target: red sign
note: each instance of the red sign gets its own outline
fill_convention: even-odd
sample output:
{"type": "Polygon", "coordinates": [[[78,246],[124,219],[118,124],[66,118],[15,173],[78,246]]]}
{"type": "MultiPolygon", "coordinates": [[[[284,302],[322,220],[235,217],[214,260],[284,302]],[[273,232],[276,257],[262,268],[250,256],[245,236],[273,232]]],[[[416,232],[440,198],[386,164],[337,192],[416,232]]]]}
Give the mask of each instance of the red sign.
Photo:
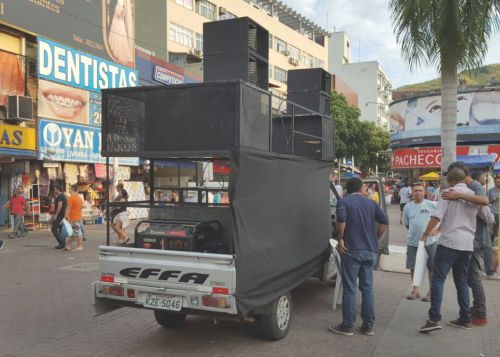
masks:
{"type": "MultiPolygon", "coordinates": [[[[94,164],[94,166],[95,174],[96,178],[106,178],[106,164],[101,164],[97,163],[99,164],[94,164]]],[[[113,176],[113,168],[110,164],[110,178],[114,177],[113,176]]]]}
{"type": "MultiPolygon", "coordinates": [[[[415,148],[397,149],[393,150],[391,163],[392,169],[432,168],[439,168],[441,165],[441,158],[442,156],[441,147],[429,147],[425,148],[415,148]]],[[[464,155],[468,155],[472,148],[468,146],[459,146],[457,149],[457,155],[463,156],[464,155]]],[[[495,152],[496,153],[500,154],[500,146],[490,146],[488,149],[488,154],[490,148],[497,148],[495,152]]]]}

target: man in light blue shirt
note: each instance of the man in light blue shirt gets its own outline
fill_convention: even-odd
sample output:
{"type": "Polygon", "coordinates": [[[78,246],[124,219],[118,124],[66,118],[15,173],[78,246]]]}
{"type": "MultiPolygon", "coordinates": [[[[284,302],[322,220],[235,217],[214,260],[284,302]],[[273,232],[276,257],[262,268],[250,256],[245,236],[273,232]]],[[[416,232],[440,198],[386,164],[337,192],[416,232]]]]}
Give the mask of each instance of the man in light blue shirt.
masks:
{"type": "MultiPolygon", "coordinates": [[[[415,267],[418,244],[436,207],[436,203],[425,199],[425,188],[423,183],[415,183],[412,189],[414,200],[405,205],[403,212],[403,224],[408,228],[407,239],[407,251],[406,268],[410,270],[412,281],[415,267]]],[[[429,276],[429,282],[431,281],[432,271],[437,244],[437,238],[431,235],[427,240],[426,245],[426,249],[428,257],[427,265],[429,276]]],[[[413,285],[413,289],[406,299],[413,300],[420,298],[419,287],[413,285]]],[[[430,292],[421,300],[425,301],[430,301],[430,292]]]]}

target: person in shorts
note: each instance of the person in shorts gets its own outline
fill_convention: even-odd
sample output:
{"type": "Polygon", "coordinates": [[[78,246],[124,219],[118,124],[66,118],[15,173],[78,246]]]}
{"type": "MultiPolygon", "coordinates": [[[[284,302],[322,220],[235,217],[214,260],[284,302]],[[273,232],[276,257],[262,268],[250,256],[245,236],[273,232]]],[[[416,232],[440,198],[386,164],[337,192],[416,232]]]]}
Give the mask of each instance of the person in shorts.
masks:
{"type": "Polygon", "coordinates": [[[13,217],[13,228],[12,232],[9,236],[11,239],[24,237],[28,232],[24,224],[24,216],[30,212],[30,207],[28,201],[25,199],[22,187],[18,187],[14,192],[12,198],[1,207],[5,209],[9,208],[13,217]]]}
{"type": "Polygon", "coordinates": [[[401,210],[400,217],[400,224],[403,224],[403,212],[405,205],[411,201],[411,197],[412,191],[410,187],[408,182],[406,182],[399,192],[400,202],[400,212],[401,210]]]}
{"type": "MultiPolygon", "coordinates": [[[[407,237],[407,251],[406,268],[410,270],[412,282],[413,280],[417,251],[420,239],[426,228],[431,216],[435,209],[437,204],[429,200],[425,199],[425,186],[421,183],[415,183],[412,190],[414,200],[406,204],[403,210],[403,222],[408,230],[407,237]]],[[[434,236],[429,236],[425,245],[426,250],[428,257],[427,262],[427,266],[429,277],[429,283],[432,279],[432,272],[437,244],[437,238],[434,236]]],[[[414,285],[411,292],[406,299],[413,300],[420,298],[419,287],[414,285]]],[[[430,291],[426,296],[422,298],[423,301],[430,302],[430,291]]]]}
{"type": "Polygon", "coordinates": [[[83,251],[83,237],[81,227],[83,205],[83,201],[78,193],[78,189],[76,185],[71,187],[70,196],[67,201],[66,220],[71,224],[73,233],[70,237],[67,237],[65,250],[69,251],[71,248],[73,240],[77,240],[77,248],[73,251],[83,251]]]}

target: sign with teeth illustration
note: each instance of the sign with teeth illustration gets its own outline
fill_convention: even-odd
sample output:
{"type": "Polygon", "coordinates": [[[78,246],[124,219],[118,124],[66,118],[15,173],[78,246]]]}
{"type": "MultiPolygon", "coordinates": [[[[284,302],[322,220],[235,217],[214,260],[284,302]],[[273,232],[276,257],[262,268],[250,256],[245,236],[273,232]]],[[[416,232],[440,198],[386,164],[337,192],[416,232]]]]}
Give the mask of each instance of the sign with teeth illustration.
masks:
{"type": "Polygon", "coordinates": [[[38,112],[39,116],[54,119],[84,124],[89,124],[89,92],[79,89],[43,80],[39,80],[38,99],[38,112]]]}

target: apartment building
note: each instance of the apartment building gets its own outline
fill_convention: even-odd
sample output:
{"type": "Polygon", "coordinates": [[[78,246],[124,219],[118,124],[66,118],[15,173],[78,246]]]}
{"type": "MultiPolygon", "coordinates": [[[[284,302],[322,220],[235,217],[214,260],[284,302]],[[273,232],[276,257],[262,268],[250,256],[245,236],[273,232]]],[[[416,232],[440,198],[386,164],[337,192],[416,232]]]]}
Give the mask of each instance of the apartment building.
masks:
{"type": "Polygon", "coordinates": [[[269,48],[269,87],[278,94],[283,95],[287,90],[287,72],[292,69],[307,68],[327,68],[328,49],[327,32],[289,7],[277,0],[167,0],[167,37],[168,63],[181,67],[188,73],[198,76],[202,75],[203,43],[203,23],[210,21],[221,20],[247,16],[251,18],[269,31],[270,35],[269,48]]]}
{"type": "Polygon", "coordinates": [[[335,75],[339,76],[353,89],[358,93],[358,104],[361,111],[360,120],[371,121],[389,131],[389,105],[392,101],[392,84],[378,61],[356,62],[352,62],[352,49],[350,39],[346,32],[335,32],[330,34],[328,40],[329,55],[328,70],[335,75]]]}

